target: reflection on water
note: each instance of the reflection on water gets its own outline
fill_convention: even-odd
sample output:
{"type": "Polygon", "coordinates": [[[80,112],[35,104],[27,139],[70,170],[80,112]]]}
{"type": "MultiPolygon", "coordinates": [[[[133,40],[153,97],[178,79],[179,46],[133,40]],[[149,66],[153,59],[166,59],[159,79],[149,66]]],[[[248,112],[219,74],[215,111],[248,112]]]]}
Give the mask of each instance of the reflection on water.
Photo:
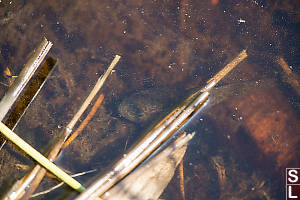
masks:
{"type": "MultiPolygon", "coordinates": [[[[60,60],[58,66],[17,127],[16,132],[34,146],[42,150],[60,131],[61,127],[67,124],[88,94],[98,77],[107,67],[112,57],[116,54],[122,55],[121,61],[106,83],[103,89],[105,96],[104,103],[81,134],[63,153],[58,163],[61,167],[74,173],[97,168],[97,175],[101,174],[131,146],[145,131],[145,127],[151,124],[190,93],[193,89],[198,88],[216,72],[232,59],[242,49],[246,48],[249,53],[248,58],[220,84],[218,89],[212,92],[210,103],[185,129],[189,132],[198,132],[188,147],[184,162],[186,199],[282,199],[284,194],[284,167],[300,167],[297,150],[300,140],[295,131],[299,129],[299,98],[285,76],[277,61],[278,56],[283,57],[294,74],[299,74],[299,17],[299,5],[289,1],[247,1],[243,2],[229,1],[148,1],[142,3],[138,1],[123,2],[117,1],[65,1],[61,2],[45,1],[26,2],[21,0],[0,2],[0,69],[2,73],[8,66],[14,75],[19,73],[29,54],[44,35],[55,44],[49,55],[60,60]],[[136,109],[131,113],[160,112],[154,117],[145,118],[144,126],[129,118],[123,111],[130,103],[134,103],[131,108],[136,109]],[[133,96],[138,92],[146,93],[142,98],[133,96]],[[158,92],[162,88],[170,88],[165,92],[158,92]]],[[[33,162],[21,154],[9,144],[0,151],[1,162],[0,181],[1,192],[10,186],[6,181],[21,177],[25,171],[18,164],[33,166],[33,162]]],[[[176,174],[161,198],[167,199],[182,199],[176,174]]],[[[44,197],[51,199],[66,195],[70,190],[66,187],[44,197]]],[[[89,184],[95,179],[95,174],[89,174],[78,178],[82,183],[89,184]]],[[[38,190],[50,187],[57,182],[48,177],[38,190]]],[[[7,89],[7,86],[0,84],[1,97],[7,89]]],[[[8,84],[9,80],[1,75],[0,82],[8,84]]]]}

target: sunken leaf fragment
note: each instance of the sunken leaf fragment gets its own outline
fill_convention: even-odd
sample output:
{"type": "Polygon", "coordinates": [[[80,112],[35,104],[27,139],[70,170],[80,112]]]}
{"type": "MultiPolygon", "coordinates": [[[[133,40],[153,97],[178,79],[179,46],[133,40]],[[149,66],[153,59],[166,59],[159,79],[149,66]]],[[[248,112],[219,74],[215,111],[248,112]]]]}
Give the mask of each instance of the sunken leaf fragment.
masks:
{"type": "Polygon", "coordinates": [[[162,151],[150,159],[146,161],[134,171],[117,184],[103,195],[102,199],[109,200],[154,200],[158,199],[161,194],[164,190],[174,175],[175,170],[177,166],[182,159],[186,151],[187,146],[188,142],[194,136],[194,132],[193,134],[183,134],[162,151]]]}

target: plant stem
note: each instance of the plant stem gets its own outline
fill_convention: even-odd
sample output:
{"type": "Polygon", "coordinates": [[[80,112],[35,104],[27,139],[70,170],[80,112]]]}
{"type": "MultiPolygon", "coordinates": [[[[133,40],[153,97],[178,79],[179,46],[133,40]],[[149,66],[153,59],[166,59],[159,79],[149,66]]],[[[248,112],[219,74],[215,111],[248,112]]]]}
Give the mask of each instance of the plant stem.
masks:
{"type": "Polygon", "coordinates": [[[44,38],[40,45],[38,46],[36,50],[34,50],[33,54],[23,68],[19,75],[16,79],[12,85],[8,90],[3,98],[1,99],[0,104],[0,121],[2,121],[22,91],[33,75],[49,51],[52,46],[52,43],[45,38],[44,38]]]}

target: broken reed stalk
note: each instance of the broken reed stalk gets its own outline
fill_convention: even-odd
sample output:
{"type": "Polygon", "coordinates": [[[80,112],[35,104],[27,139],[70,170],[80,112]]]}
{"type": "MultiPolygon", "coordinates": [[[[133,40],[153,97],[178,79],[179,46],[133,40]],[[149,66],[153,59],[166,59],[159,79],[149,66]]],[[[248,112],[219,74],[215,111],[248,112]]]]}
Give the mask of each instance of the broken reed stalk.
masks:
{"type": "MultiPolygon", "coordinates": [[[[100,76],[97,82],[91,92],[72,119],[66,127],[60,132],[59,136],[56,140],[51,148],[48,158],[50,161],[54,161],[59,153],[63,145],[66,140],[70,135],[75,124],[76,124],[80,117],[86,109],[103,85],[106,79],[109,75],[118,62],[120,58],[117,54],[107,70],[103,76],[100,76]]],[[[9,199],[11,195],[16,195],[20,199],[24,194],[26,189],[31,182],[32,184],[26,195],[24,199],[28,199],[38,186],[41,181],[46,173],[46,169],[41,167],[40,165],[36,165],[29,173],[20,180],[16,182],[12,189],[6,194],[7,199],[9,199]]]]}
{"type": "Polygon", "coordinates": [[[93,98],[97,93],[103,85],[108,76],[110,75],[113,69],[118,62],[121,57],[118,55],[117,54],[107,70],[104,75],[99,78],[95,86],[90,94],[80,108],[73,118],[67,126],[67,128],[72,129],[73,129],[74,126],[79,119],[80,117],[87,107],[91,102],[93,98]]]}
{"type": "MultiPolygon", "coordinates": [[[[221,80],[234,68],[242,61],[247,57],[247,55],[246,50],[244,50],[235,58],[229,63],[220,71],[217,74],[207,81],[207,86],[211,87],[211,85],[209,84],[215,85],[221,80]]],[[[204,90],[201,91],[206,91],[206,89],[208,88],[204,87],[204,90]]]]}
{"type": "Polygon", "coordinates": [[[2,121],[7,113],[18,97],[35,72],[44,58],[47,54],[52,46],[52,43],[45,38],[44,38],[37,48],[35,49],[33,53],[12,85],[8,90],[3,98],[1,99],[0,104],[0,121],[2,121]]]}
{"type": "Polygon", "coordinates": [[[54,58],[49,57],[41,66],[38,73],[37,73],[35,77],[24,91],[23,93],[16,103],[16,104],[5,121],[5,123],[9,128],[13,130],[17,126],[19,122],[39,93],[48,79],[49,75],[51,74],[57,63],[57,60],[53,59],[54,58]]]}
{"type": "MultiPolygon", "coordinates": [[[[55,67],[58,61],[50,57],[44,62],[36,76],[31,82],[16,103],[16,105],[12,110],[4,123],[13,131],[30,106],[32,102],[33,102],[47,80],[49,76],[55,67]]],[[[0,148],[0,151],[2,148],[5,144],[7,140],[5,140],[2,144],[0,148]]]]}
{"type": "Polygon", "coordinates": [[[204,88],[198,91],[189,97],[182,105],[178,107],[167,116],[146,135],[132,150],[113,166],[113,170],[102,176],[97,180],[74,200],[82,200],[93,199],[102,195],[115,184],[132,171],[139,164],[144,160],[152,153],[177,130],[184,125],[186,121],[190,119],[195,112],[206,102],[209,96],[209,91],[227,74],[240,62],[247,57],[246,50],[244,50],[230,63],[223,68],[217,75],[212,78],[204,88]]]}
{"type": "Polygon", "coordinates": [[[295,76],[293,72],[290,68],[286,62],[283,57],[279,57],[277,61],[280,66],[281,66],[283,70],[286,74],[287,78],[287,82],[293,87],[299,96],[300,96],[300,84],[296,77],[295,76]]]}
{"type": "Polygon", "coordinates": [[[87,116],[84,120],[72,135],[64,142],[63,147],[64,148],[68,146],[78,135],[84,128],[88,123],[90,120],[94,115],[98,109],[102,102],[104,98],[104,96],[105,95],[101,94],[100,95],[91,109],[91,110],[87,116]]]}

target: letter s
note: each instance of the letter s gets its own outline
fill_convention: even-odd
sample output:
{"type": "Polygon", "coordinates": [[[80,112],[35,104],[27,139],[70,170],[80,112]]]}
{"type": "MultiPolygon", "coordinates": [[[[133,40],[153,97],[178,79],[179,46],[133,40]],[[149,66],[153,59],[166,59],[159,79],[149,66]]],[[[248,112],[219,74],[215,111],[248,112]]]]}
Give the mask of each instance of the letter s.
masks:
{"type": "Polygon", "coordinates": [[[296,174],[298,174],[297,170],[289,170],[288,173],[289,176],[288,181],[292,183],[296,183],[298,180],[298,175],[296,174]]]}

